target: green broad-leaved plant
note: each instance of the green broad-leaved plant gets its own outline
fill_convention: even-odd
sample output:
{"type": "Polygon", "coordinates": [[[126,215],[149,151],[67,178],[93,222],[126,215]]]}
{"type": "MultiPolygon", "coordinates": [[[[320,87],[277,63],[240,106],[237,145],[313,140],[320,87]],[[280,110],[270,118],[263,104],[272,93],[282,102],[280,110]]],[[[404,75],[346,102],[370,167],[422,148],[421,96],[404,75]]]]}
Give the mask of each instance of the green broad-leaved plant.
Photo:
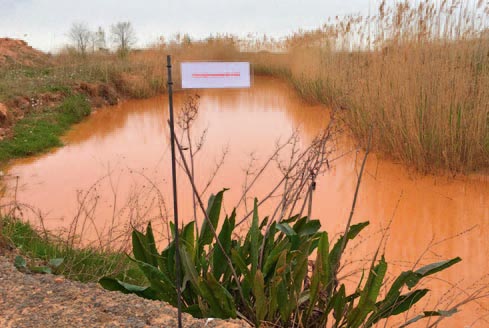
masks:
{"type": "MultiPolygon", "coordinates": [[[[346,286],[338,280],[338,270],[345,247],[367,226],[368,222],[352,225],[346,233],[331,245],[327,232],[320,232],[320,221],[297,216],[279,222],[269,222],[268,217],[260,221],[256,199],[250,228],[245,236],[241,237],[236,232],[236,211],[220,220],[224,189],[209,199],[206,217],[197,235],[194,222],[190,222],[178,231],[172,226],[172,234],[179,233],[181,268],[181,300],[182,310],[197,317],[242,318],[257,326],[269,323],[276,327],[370,327],[382,320],[406,312],[428,293],[428,289],[416,289],[418,282],[422,279],[452,266],[461,260],[457,258],[428,265],[416,270],[404,271],[386,289],[385,281],[388,265],[383,257],[373,262],[365,279],[361,278],[355,291],[348,292],[346,286]],[[380,294],[381,286],[388,291],[382,299],[380,294]]],[[[108,277],[100,278],[100,283],[105,289],[127,293],[132,293],[145,298],[165,301],[177,307],[176,276],[176,248],[173,240],[162,252],[158,252],[150,222],[144,232],[134,230],[132,234],[133,254],[131,258],[139,267],[149,282],[149,286],[136,286],[108,277]]],[[[452,315],[456,309],[449,311],[426,311],[406,322],[403,327],[426,317],[452,315]]]]}

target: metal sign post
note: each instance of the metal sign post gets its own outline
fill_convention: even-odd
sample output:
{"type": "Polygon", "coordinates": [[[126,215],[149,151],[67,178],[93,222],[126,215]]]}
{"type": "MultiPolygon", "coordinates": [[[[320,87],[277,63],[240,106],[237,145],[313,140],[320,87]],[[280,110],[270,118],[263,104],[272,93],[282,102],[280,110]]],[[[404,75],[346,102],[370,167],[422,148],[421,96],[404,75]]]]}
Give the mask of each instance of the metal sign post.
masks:
{"type": "Polygon", "coordinates": [[[181,69],[182,89],[201,89],[242,88],[249,88],[251,85],[250,66],[250,62],[183,62],[181,65],[181,69]]]}
{"type": "Polygon", "coordinates": [[[178,322],[178,327],[182,328],[181,293],[181,270],[179,246],[179,230],[178,211],[177,192],[176,169],[175,144],[174,119],[173,104],[173,91],[172,70],[171,57],[169,54],[167,57],[168,83],[169,109],[169,120],[170,128],[172,171],[173,197],[174,218],[175,234],[175,246],[176,278],[177,300],[178,322]]]}
{"type": "MultiPolygon", "coordinates": [[[[250,65],[248,62],[188,62],[181,64],[182,89],[203,88],[248,88],[251,86],[250,65]]],[[[169,110],[169,121],[171,137],[172,182],[173,186],[173,206],[174,210],[175,242],[176,281],[178,316],[178,327],[182,328],[181,291],[181,261],[179,249],[179,234],[178,230],[179,226],[178,220],[176,168],[174,119],[173,104],[173,90],[172,71],[171,56],[167,54],[168,84],[169,110]]]]}

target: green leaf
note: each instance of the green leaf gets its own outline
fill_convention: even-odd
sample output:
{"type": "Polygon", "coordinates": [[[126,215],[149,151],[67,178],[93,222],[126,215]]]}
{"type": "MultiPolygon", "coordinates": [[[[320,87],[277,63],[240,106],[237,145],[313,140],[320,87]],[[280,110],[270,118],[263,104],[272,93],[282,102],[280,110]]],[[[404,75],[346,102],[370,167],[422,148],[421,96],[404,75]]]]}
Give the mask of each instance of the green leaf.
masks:
{"type": "Polygon", "coordinates": [[[412,271],[406,271],[401,273],[391,286],[385,298],[381,301],[376,304],[377,309],[369,318],[367,322],[367,327],[378,322],[380,319],[385,318],[391,315],[392,309],[394,305],[398,302],[403,286],[410,283],[414,285],[418,282],[420,278],[418,274],[417,274],[412,271]]]}
{"type": "Polygon", "coordinates": [[[14,260],[14,266],[18,269],[26,269],[27,267],[26,260],[22,257],[23,256],[17,255],[14,260]]]}
{"type": "Polygon", "coordinates": [[[210,291],[212,295],[206,295],[206,300],[210,300],[212,304],[211,309],[211,315],[216,316],[221,315],[220,318],[236,318],[236,307],[234,303],[234,300],[230,293],[218,282],[212,274],[206,274],[206,280],[200,279],[201,287],[205,285],[204,291],[210,291]]]}
{"type": "Polygon", "coordinates": [[[329,253],[329,243],[328,236],[327,232],[321,232],[320,235],[319,241],[314,270],[311,277],[311,283],[309,293],[310,302],[306,311],[304,319],[305,326],[307,326],[308,321],[313,309],[315,308],[319,293],[324,289],[330,284],[329,279],[330,275],[329,260],[328,261],[329,253]]]}
{"type": "Polygon", "coordinates": [[[239,253],[234,249],[232,249],[231,252],[232,260],[233,264],[237,267],[246,280],[251,280],[251,273],[248,268],[245,262],[239,253]]]}
{"type": "Polygon", "coordinates": [[[224,311],[220,307],[219,303],[215,297],[215,293],[208,286],[203,279],[199,279],[199,283],[198,287],[199,293],[203,299],[204,299],[208,306],[201,304],[200,308],[204,316],[208,317],[212,317],[223,318],[225,317],[224,311]]]}
{"type": "MultiPolygon", "coordinates": [[[[268,276],[270,266],[267,267],[267,264],[270,265],[270,261],[269,260],[271,256],[272,251],[276,249],[278,244],[281,242],[275,242],[275,236],[277,231],[275,227],[277,222],[273,222],[269,227],[269,228],[266,232],[265,236],[263,237],[265,240],[263,252],[260,256],[261,256],[261,264],[260,268],[263,273],[265,278],[268,276]]],[[[272,265],[274,265],[276,258],[272,261],[272,265]]],[[[278,259],[278,254],[277,257],[278,259]]]]}
{"type": "Polygon", "coordinates": [[[459,311],[455,308],[452,309],[448,311],[439,310],[435,311],[426,311],[419,315],[407,321],[398,328],[403,328],[424,318],[436,316],[447,317],[449,317],[458,312],[459,311]]]}
{"type": "Polygon", "coordinates": [[[420,300],[429,290],[425,289],[417,290],[404,295],[398,297],[393,304],[386,304],[388,303],[381,304],[380,308],[372,314],[365,325],[365,327],[370,327],[381,319],[385,318],[402,313],[409,310],[412,306],[420,300]]]}
{"type": "Polygon", "coordinates": [[[461,261],[461,257],[457,257],[452,259],[435,263],[430,264],[419,269],[415,271],[415,273],[421,275],[421,277],[425,277],[441,271],[448,268],[457,263],[461,261]]]}
{"type": "Polygon", "coordinates": [[[302,227],[307,223],[308,219],[307,217],[302,217],[293,224],[293,230],[298,234],[302,227]]]}
{"type": "Polygon", "coordinates": [[[152,264],[155,266],[160,266],[160,268],[163,264],[156,248],[156,244],[152,229],[151,222],[149,222],[147,226],[146,233],[146,241],[148,249],[149,255],[151,258],[152,264]]]}
{"type": "Polygon", "coordinates": [[[290,246],[291,250],[297,250],[300,245],[300,244],[301,239],[300,238],[296,232],[289,224],[285,222],[280,222],[282,223],[277,223],[276,228],[289,238],[291,247],[290,246]]]}
{"type": "Polygon", "coordinates": [[[366,286],[367,288],[363,290],[367,292],[366,297],[370,302],[375,303],[379,294],[387,269],[387,264],[383,256],[382,256],[381,260],[375,268],[371,271],[367,280],[366,286]]]}
{"type": "Polygon", "coordinates": [[[139,267],[146,277],[150,283],[152,288],[159,295],[158,298],[167,302],[176,307],[177,299],[176,288],[173,281],[162,271],[148,263],[131,258],[131,260],[138,264],[139,267]]]}
{"type": "Polygon", "coordinates": [[[55,269],[56,269],[61,266],[61,265],[64,261],[64,258],[54,258],[56,259],[51,259],[48,263],[49,266],[55,269]]]}
{"type": "Polygon", "coordinates": [[[260,270],[257,270],[254,280],[253,289],[252,287],[253,294],[255,298],[255,313],[258,327],[263,320],[264,320],[267,313],[267,300],[265,294],[265,286],[263,274],[260,270]]]}
{"type": "Polygon", "coordinates": [[[374,310],[375,310],[375,303],[380,291],[387,269],[387,264],[383,256],[379,262],[370,272],[363,290],[361,293],[360,299],[356,308],[355,307],[348,317],[349,327],[359,327],[365,320],[368,314],[374,310]]]}
{"type": "Polygon", "coordinates": [[[294,298],[299,298],[304,281],[308,271],[308,249],[311,242],[307,240],[307,242],[302,243],[300,249],[294,253],[294,258],[290,260],[292,269],[291,276],[291,285],[294,298]]]}
{"type": "Polygon", "coordinates": [[[260,230],[264,228],[266,226],[267,226],[269,218],[268,216],[264,218],[260,224],[259,228],[260,230]]]}
{"type": "MultiPolygon", "coordinates": [[[[408,271],[402,272],[392,285],[383,301],[376,303],[377,311],[374,312],[368,320],[367,326],[377,323],[380,320],[394,314],[394,309],[400,310],[404,307],[397,308],[400,304],[405,307],[407,304],[401,304],[406,302],[406,295],[401,296],[401,291],[405,284],[410,290],[424,277],[439,272],[461,261],[458,257],[453,259],[434,263],[423,267],[415,271],[408,271]]],[[[408,299],[408,301],[412,301],[412,299],[408,299]]]]}
{"type": "Polygon", "coordinates": [[[277,223],[276,228],[282,232],[287,236],[289,237],[297,235],[296,231],[287,223],[285,222],[281,222],[283,223],[277,223]]]}
{"type": "Polygon", "coordinates": [[[208,306],[201,304],[201,309],[203,314],[209,317],[228,318],[236,318],[237,313],[234,301],[231,295],[211,274],[207,274],[205,278],[199,278],[198,285],[198,290],[208,306]]]}
{"type": "Polygon", "coordinates": [[[30,270],[31,271],[35,273],[47,274],[51,274],[52,272],[51,268],[47,266],[38,266],[34,267],[31,267],[30,270]]]}
{"type": "Polygon", "coordinates": [[[322,232],[319,240],[317,257],[320,259],[320,281],[323,287],[329,287],[334,283],[330,280],[332,276],[331,269],[329,262],[329,243],[328,236],[327,232],[322,232]]]}
{"type": "Polygon", "coordinates": [[[99,280],[99,282],[105,289],[113,291],[131,292],[135,293],[136,292],[141,292],[149,288],[125,283],[117,279],[106,277],[104,277],[99,280]]]}
{"type": "Polygon", "coordinates": [[[415,304],[423,297],[424,297],[429,290],[427,289],[419,289],[421,290],[416,290],[405,295],[401,295],[393,308],[392,307],[391,315],[396,315],[404,312],[408,310],[415,304]]]}
{"type": "Polygon", "coordinates": [[[184,312],[189,314],[196,318],[203,318],[203,315],[201,310],[198,304],[193,304],[184,309],[182,309],[184,312]]]}
{"type": "Polygon", "coordinates": [[[136,230],[133,230],[132,235],[133,253],[134,257],[138,260],[149,264],[153,266],[158,266],[152,255],[150,249],[146,236],[142,233],[136,230]]]}
{"type": "Polygon", "coordinates": [[[319,220],[308,220],[308,218],[304,217],[297,221],[297,222],[293,227],[294,231],[300,236],[309,236],[313,235],[318,232],[321,226],[321,224],[319,220]]]}
{"type": "Polygon", "coordinates": [[[274,275],[274,279],[277,279],[277,284],[275,288],[277,297],[278,309],[280,316],[281,322],[285,323],[289,321],[291,313],[291,304],[294,304],[295,300],[291,299],[287,287],[288,280],[286,280],[287,266],[287,255],[288,251],[284,250],[280,255],[277,261],[275,268],[274,275]]]}
{"type": "Polygon", "coordinates": [[[175,258],[175,245],[174,241],[171,241],[169,245],[163,250],[160,256],[162,265],[160,269],[170,280],[175,281],[176,281],[175,258]]]}
{"type": "Polygon", "coordinates": [[[258,268],[259,252],[260,245],[259,242],[261,235],[259,228],[258,217],[258,201],[255,197],[254,204],[253,217],[251,227],[249,232],[250,236],[250,240],[251,246],[250,250],[251,264],[251,273],[254,277],[258,268]]]}
{"type": "Polygon", "coordinates": [[[406,271],[402,272],[392,285],[387,295],[385,300],[389,302],[392,300],[393,302],[400,294],[400,292],[404,285],[408,286],[409,290],[413,287],[418,283],[421,278],[420,275],[412,271],[406,271]]]}
{"type": "MultiPolygon", "coordinates": [[[[334,268],[338,267],[339,263],[338,262],[340,258],[340,252],[344,250],[341,250],[341,249],[345,236],[341,236],[335,244],[332,249],[330,253],[330,265],[333,269],[334,268]]],[[[348,241],[354,239],[365,227],[369,225],[369,221],[361,223],[354,225],[352,225],[346,235],[346,239],[345,246],[345,248],[348,242],[348,241]]]]}
{"type": "Polygon", "coordinates": [[[268,321],[273,321],[277,318],[275,318],[276,312],[278,309],[279,304],[278,297],[278,287],[281,282],[282,284],[282,280],[283,280],[281,276],[276,276],[271,279],[269,297],[268,315],[267,318],[268,321]]]}
{"type": "Polygon", "coordinates": [[[171,240],[174,240],[175,238],[175,226],[173,221],[170,221],[169,224],[170,228],[171,240]]]}
{"type": "Polygon", "coordinates": [[[154,281],[159,281],[170,286],[174,289],[175,289],[175,287],[173,281],[161,271],[156,267],[155,267],[150,264],[140,261],[136,259],[131,259],[136,263],[137,263],[139,267],[143,272],[150,283],[154,281]]]}
{"type": "Polygon", "coordinates": [[[99,280],[100,285],[105,289],[112,291],[118,291],[127,294],[133,293],[141,297],[154,300],[158,299],[155,292],[149,287],[143,287],[126,283],[123,282],[117,279],[106,277],[104,277],[99,280]]]}
{"type": "Polygon", "coordinates": [[[295,222],[299,219],[299,215],[297,215],[299,214],[295,215],[287,219],[281,221],[281,223],[291,223],[295,222]]]}
{"type": "Polygon", "coordinates": [[[294,301],[289,299],[289,295],[286,286],[284,279],[278,284],[277,293],[278,301],[278,305],[280,316],[282,323],[288,323],[290,320],[290,312],[289,310],[290,306],[290,302],[294,301]]]}
{"type": "Polygon", "coordinates": [[[216,195],[211,195],[208,202],[207,213],[210,222],[204,219],[201,230],[200,234],[199,243],[199,249],[202,249],[202,247],[211,243],[214,238],[214,233],[213,235],[212,228],[208,225],[210,224],[217,230],[221,208],[222,204],[223,194],[227,189],[223,189],[216,195]]]}
{"type": "Polygon", "coordinates": [[[332,307],[334,311],[333,310],[333,315],[336,320],[338,323],[342,320],[345,307],[347,302],[346,301],[346,292],[345,285],[342,284],[339,289],[337,293],[334,294],[331,300],[332,307]]]}
{"type": "Polygon", "coordinates": [[[195,265],[187,250],[187,248],[185,245],[181,245],[180,250],[180,256],[182,267],[185,273],[185,277],[184,280],[186,281],[190,281],[195,288],[198,289],[199,287],[199,276],[195,268],[195,265]]]}
{"type": "Polygon", "coordinates": [[[423,315],[424,314],[426,316],[439,316],[448,317],[458,312],[458,310],[457,308],[453,308],[449,310],[444,310],[428,311],[424,311],[423,315]]]}
{"type": "Polygon", "coordinates": [[[267,257],[266,256],[265,262],[263,266],[263,272],[265,276],[268,276],[271,272],[271,271],[274,267],[276,265],[277,261],[284,250],[289,250],[290,248],[290,244],[288,240],[284,239],[285,240],[281,240],[278,244],[274,245],[273,249],[272,249],[267,257]]]}
{"type": "Polygon", "coordinates": [[[192,260],[195,260],[197,255],[195,252],[195,222],[193,221],[189,223],[188,223],[183,229],[180,240],[180,242],[184,244],[189,255],[192,260]]]}
{"type": "MultiPolygon", "coordinates": [[[[220,242],[223,247],[226,254],[230,254],[232,242],[232,233],[234,228],[236,213],[234,209],[230,218],[225,219],[222,227],[218,237],[220,242]]],[[[214,245],[213,262],[213,272],[215,277],[219,280],[222,275],[228,270],[229,265],[225,255],[221,248],[217,243],[214,245]]]]}

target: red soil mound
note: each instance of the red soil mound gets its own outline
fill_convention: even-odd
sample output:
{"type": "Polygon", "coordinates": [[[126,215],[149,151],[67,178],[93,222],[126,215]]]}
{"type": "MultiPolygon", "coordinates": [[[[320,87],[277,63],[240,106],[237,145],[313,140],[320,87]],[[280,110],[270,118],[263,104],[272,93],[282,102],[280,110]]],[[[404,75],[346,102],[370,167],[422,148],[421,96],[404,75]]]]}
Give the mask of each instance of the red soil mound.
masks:
{"type": "Polygon", "coordinates": [[[29,46],[25,41],[7,38],[0,38],[0,67],[15,65],[32,66],[45,65],[49,59],[49,56],[44,53],[29,46]]]}

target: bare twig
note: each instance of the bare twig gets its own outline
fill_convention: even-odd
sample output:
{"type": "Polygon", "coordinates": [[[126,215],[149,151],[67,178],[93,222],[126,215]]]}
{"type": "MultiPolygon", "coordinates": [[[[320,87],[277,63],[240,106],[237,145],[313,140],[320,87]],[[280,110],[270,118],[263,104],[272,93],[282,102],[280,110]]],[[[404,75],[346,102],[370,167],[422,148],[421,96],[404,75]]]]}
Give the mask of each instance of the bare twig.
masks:
{"type": "Polygon", "coordinates": [[[355,192],[349,217],[347,221],[346,227],[344,232],[336,268],[333,269],[334,275],[336,276],[340,261],[343,253],[346,246],[347,240],[347,235],[350,228],[354,213],[361,183],[363,174],[370,149],[370,145],[372,133],[372,130],[370,133],[369,142],[368,142],[364,157],[358,177],[355,192]]]}

